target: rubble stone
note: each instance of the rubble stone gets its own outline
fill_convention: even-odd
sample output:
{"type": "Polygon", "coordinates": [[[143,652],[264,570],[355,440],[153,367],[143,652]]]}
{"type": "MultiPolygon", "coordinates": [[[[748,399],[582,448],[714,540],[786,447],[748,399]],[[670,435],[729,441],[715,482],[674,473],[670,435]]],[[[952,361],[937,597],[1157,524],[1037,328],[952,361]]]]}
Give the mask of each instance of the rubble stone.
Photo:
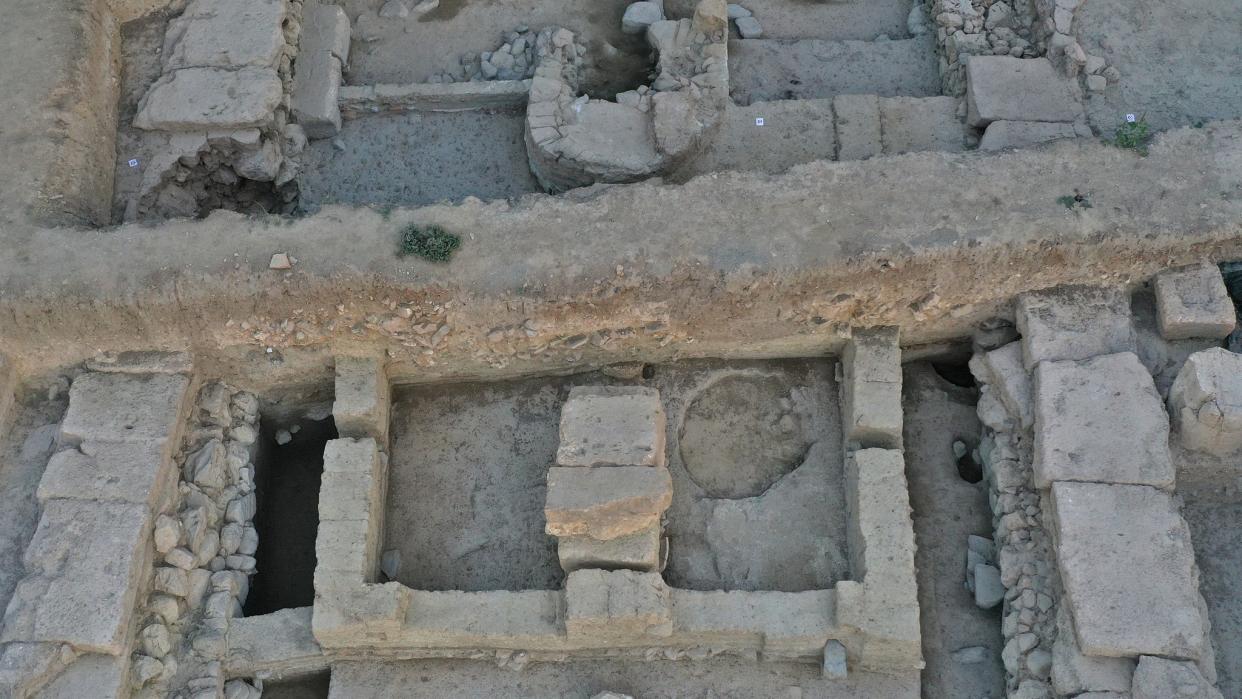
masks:
{"type": "Polygon", "coordinates": [[[666,461],[665,448],[666,417],[658,391],[649,387],[573,387],[562,409],[560,425],[560,445],[557,452],[557,463],[562,466],[664,466],[666,461]]]}
{"type": "Polygon", "coordinates": [[[1050,487],[1055,516],[1058,564],[1081,651],[1090,656],[1120,657],[1153,654],[1174,658],[1198,659],[1206,642],[1197,600],[1198,584],[1188,527],[1169,493],[1148,486],[1057,482],[1050,487]]]}
{"type": "Polygon", "coordinates": [[[1137,351],[1128,296],[1120,289],[1069,286],[1022,294],[1016,302],[1017,327],[1022,338],[1025,365],[1029,372],[1042,360],[1081,360],[1104,354],[1137,351]]]}
{"type": "Polygon", "coordinates": [[[1174,483],[1174,471],[1168,447],[1168,418],[1151,376],[1134,353],[1122,352],[1080,361],[1044,361],[1034,371],[1035,437],[1034,479],[1037,487],[1045,488],[1055,481],[1080,481],[1148,485],[1166,489],[1174,483]]]}
{"type": "Polygon", "coordinates": [[[670,592],[659,574],[624,570],[614,571],[588,569],[573,572],[567,576],[565,589],[566,605],[565,627],[569,637],[603,642],[639,639],[652,636],[669,636],[672,632],[670,592]]]}
{"type": "Polygon", "coordinates": [[[1236,312],[1225,285],[1219,268],[1211,264],[1203,264],[1162,272],[1155,277],[1154,286],[1156,297],[1158,325],[1163,336],[1170,340],[1197,338],[1221,339],[1227,337],[1236,327],[1236,312]]]}
{"type": "Polygon", "coordinates": [[[1168,401],[1169,411],[1178,425],[1182,444],[1188,448],[1225,457],[1242,448],[1242,356],[1220,348],[1213,348],[1190,355],[1170,387],[1168,401]]]}
{"type": "Polygon", "coordinates": [[[672,478],[665,467],[618,466],[614,467],[552,467],[548,472],[545,514],[547,533],[559,537],[585,536],[602,541],[614,539],[644,530],[659,522],[660,516],[672,503],[672,478]]]}

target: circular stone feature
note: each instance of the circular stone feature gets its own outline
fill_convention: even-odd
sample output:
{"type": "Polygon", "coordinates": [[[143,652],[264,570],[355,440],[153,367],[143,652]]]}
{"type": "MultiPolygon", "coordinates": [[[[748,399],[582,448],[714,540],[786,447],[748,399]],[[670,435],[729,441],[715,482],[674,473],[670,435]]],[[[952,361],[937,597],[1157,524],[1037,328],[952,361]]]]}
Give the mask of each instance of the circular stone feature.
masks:
{"type": "Polygon", "coordinates": [[[800,464],[809,446],[800,419],[789,398],[790,387],[777,376],[731,375],[717,380],[705,389],[687,406],[679,434],[680,457],[692,480],[714,498],[741,498],[759,495],[800,464]]]}

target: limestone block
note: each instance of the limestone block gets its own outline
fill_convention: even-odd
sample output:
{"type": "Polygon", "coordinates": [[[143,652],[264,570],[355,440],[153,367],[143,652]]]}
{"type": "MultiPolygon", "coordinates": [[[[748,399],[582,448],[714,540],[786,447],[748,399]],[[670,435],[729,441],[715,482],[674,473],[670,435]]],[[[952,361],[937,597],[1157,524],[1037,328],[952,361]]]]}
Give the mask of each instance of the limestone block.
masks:
{"type": "Polygon", "coordinates": [[[1034,423],[1034,411],[1031,378],[1023,364],[1022,347],[1021,342],[1013,342],[982,355],[982,360],[986,375],[986,381],[1009,413],[1024,428],[1030,428],[1034,423]]]}
{"type": "Polygon", "coordinates": [[[89,442],[82,443],[81,450],[69,449],[57,453],[50,459],[38,486],[37,495],[40,502],[61,498],[142,504],[153,510],[163,509],[158,506],[170,501],[175,493],[177,474],[164,441],[134,442],[89,442]]]}
{"type": "Polygon", "coordinates": [[[665,467],[620,466],[616,467],[554,467],[549,470],[545,508],[546,532],[557,537],[585,536],[598,540],[610,540],[644,530],[659,522],[660,516],[671,505],[672,483],[670,473],[665,467]]]}
{"type": "Polygon", "coordinates": [[[1131,658],[1094,657],[1083,654],[1078,645],[1075,631],[1068,605],[1062,604],[1057,608],[1057,636],[1052,648],[1052,686],[1058,695],[1074,696],[1087,691],[1109,691],[1125,693],[1130,691],[1132,677],[1135,667],[1135,660],[1131,658]]]}
{"type": "Polygon", "coordinates": [[[165,75],[156,82],[144,97],[133,123],[135,127],[147,130],[178,131],[193,131],[223,129],[246,129],[266,126],[272,122],[275,109],[280,105],[283,95],[283,85],[275,69],[248,67],[233,71],[214,68],[184,68],[165,75]]]}
{"type": "Polygon", "coordinates": [[[562,466],[664,466],[666,461],[665,450],[665,412],[657,390],[645,387],[620,386],[616,387],[573,387],[562,409],[560,427],[560,444],[557,454],[557,463],[562,466]]]}
{"type": "Polygon", "coordinates": [[[379,479],[370,474],[349,472],[325,472],[322,477],[318,510],[321,521],[330,520],[366,520],[382,515],[384,496],[379,479]]]}
{"type": "Polygon", "coordinates": [[[865,447],[900,448],[902,443],[901,370],[901,354],[897,328],[856,329],[844,352],[842,385],[844,430],[845,440],[865,447]]]}
{"type": "Polygon", "coordinates": [[[669,636],[672,632],[670,591],[659,574],[630,571],[609,571],[588,569],[573,572],[567,576],[565,589],[566,603],[565,627],[570,640],[597,642],[604,646],[611,642],[636,641],[649,637],[669,636]]]}
{"type": "Polygon", "coordinates": [[[1016,322],[1022,338],[1025,365],[1029,372],[1042,360],[1086,360],[1097,355],[1137,351],[1128,295],[1122,290],[1109,288],[1066,286],[1020,295],[1016,303],[1016,322]]]}
{"type": "Polygon", "coordinates": [[[1171,487],[1174,481],[1174,471],[1168,447],[1168,419],[1152,378],[1135,354],[1124,352],[1080,361],[1044,361],[1035,368],[1033,385],[1035,409],[1034,482],[1038,488],[1047,488],[1053,481],[1079,481],[1149,485],[1161,488],[1171,487]]]}
{"type": "Polygon", "coordinates": [[[142,578],[150,571],[146,553],[151,529],[151,514],[144,505],[73,500],[52,500],[45,503],[39,524],[24,555],[27,576],[19,582],[6,612],[0,641],[48,642],[67,643],[81,650],[116,655],[128,652],[126,637],[142,578]]]}
{"type": "Polygon", "coordinates": [[[1057,559],[1065,591],[1064,602],[1070,606],[1081,652],[1093,656],[1122,657],[1153,654],[1174,658],[1197,659],[1205,646],[1203,624],[1197,604],[1198,584],[1188,527],[1169,493],[1148,486],[1058,482],[1051,487],[1057,546],[1057,559]]]}
{"type": "Polygon", "coordinates": [[[36,696],[41,689],[63,671],[66,664],[73,661],[75,654],[71,648],[55,643],[10,643],[0,647],[0,696],[18,699],[36,696]]]}
{"type": "Polygon", "coordinates": [[[412,590],[397,582],[322,588],[316,583],[316,595],[312,615],[312,631],[316,640],[324,649],[363,645],[370,641],[396,635],[402,628],[409,608],[412,590]]]}
{"type": "Polygon", "coordinates": [[[182,68],[207,67],[234,69],[247,66],[277,69],[286,47],[282,28],[287,14],[287,0],[193,0],[179,17],[171,21],[166,34],[163,54],[165,72],[182,68]]]}
{"type": "Polygon", "coordinates": [[[927,97],[888,97],[879,99],[883,152],[888,155],[927,151],[954,152],[965,150],[966,129],[957,115],[957,99],[949,96],[927,97]]]}
{"type": "Polygon", "coordinates": [[[145,374],[189,374],[193,368],[192,356],[188,352],[171,351],[143,350],[139,351],[105,352],[86,361],[86,367],[92,371],[145,374]]]}
{"type": "Polygon", "coordinates": [[[1206,680],[1194,663],[1176,661],[1158,657],[1142,656],[1133,675],[1132,692],[1133,699],[1223,699],[1223,695],[1206,680]]]}
{"type": "Polygon", "coordinates": [[[378,563],[377,547],[368,541],[371,530],[366,520],[321,520],[316,534],[316,587],[326,574],[333,574],[357,584],[372,581],[376,578],[378,563]]]}
{"type": "Polygon", "coordinates": [[[999,120],[1050,122],[1074,122],[1083,116],[1083,109],[1074,96],[1070,82],[1059,76],[1050,62],[1043,58],[1023,59],[1006,56],[975,55],[969,57],[966,64],[968,117],[968,124],[980,128],[999,120]]]}
{"type": "Polygon", "coordinates": [[[920,627],[914,564],[915,544],[903,455],[898,450],[864,449],[848,454],[846,461],[846,486],[849,497],[850,516],[847,532],[853,578],[862,582],[862,588],[851,598],[848,585],[837,584],[839,613],[842,622],[857,626],[863,634],[861,668],[879,670],[922,668],[920,627]],[[848,614],[840,613],[842,603],[848,607],[848,614]]]}
{"type": "Polygon", "coordinates": [[[402,629],[402,640],[414,646],[424,647],[495,648],[563,648],[565,639],[562,621],[565,597],[561,590],[527,590],[471,592],[451,591],[416,591],[412,592],[406,626],[402,629]]]}
{"type": "Polygon", "coordinates": [[[339,132],[341,124],[339,101],[340,87],[343,81],[343,67],[347,61],[349,29],[348,20],[341,8],[332,6],[317,6],[309,14],[309,22],[314,25],[313,30],[303,36],[298,57],[294,67],[291,108],[292,114],[309,138],[328,138],[339,132]]]}
{"type": "Polygon", "coordinates": [[[1191,354],[1170,387],[1168,401],[1169,410],[1179,427],[1182,444],[1188,448],[1225,456],[1242,449],[1242,356],[1219,347],[1191,354]]]}
{"type": "Polygon", "coordinates": [[[376,440],[369,438],[344,438],[327,441],[324,450],[324,472],[369,474],[380,478],[386,465],[380,453],[376,440]]]}
{"type": "Polygon", "coordinates": [[[334,4],[308,3],[304,5],[302,21],[302,32],[299,42],[299,52],[314,51],[326,49],[344,65],[349,64],[350,36],[350,23],[343,7],[334,4]]]}
{"type": "Polygon", "coordinates": [[[190,379],[181,375],[138,375],[92,372],[80,375],[70,388],[70,403],[61,426],[61,441],[66,444],[77,445],[85,441],[114,442],[139,442],[172,440],[177,435],[186,411],[186,395],[190,379]]]}
{"type": "Polygon", "coordinates": [[[616,569],[623,568],[648,572],[654,572],[660,567],[661,529],[657,522],[639,531],[610,540],[602,541],[580,536],[559,538],[557,543],[558,555],[562,568],[566,573],[585,568],[616,569]]]}
{"type": "Polygon", "coordinates": [[[225,671],[228,676],[252,677],[263,672],[284,676],[314,672],[327,668],[327,660],[312,632],[313,607],[299,607],[257,616],[231,619],[228,630],[228,654],[225,659],[225,671]]]}
{"type": "Polygon", "coordinates": [[[1158,325],[1163,336],[1170,340],[1197,338],[1226,338],[1236,326],[1236,312],[1218,267],[1209,263],[1165,271],[1157,275],[1154,282],[1158,325]]]}
{"type": "Polygon", "coordinates": [[[127,671],[129,658],[124,655],[118,657],[93,653],[80,656],[38,694],[39,699],[81,699],[86,696],[95,699],[127,699],[131,696],[127,671]]]}
{"type": "Polygon", "coordinates": [[[883,147],[882,141],[879,102],[877,95],[838,95],[833,97],[832,103],[838,148],[838,160],[861,160],[881,154],[883,147]]]}
{"type": "Polygon", "coordinates": [[[978,150],[989,151],[1026,148],[1056,140],[1077,138],[1077,135],[1072,124],[1059,122],[1022,121],[1015,120],[998,120],[990,123],[979,143],[978,150]]]}
{"type": "Polygon", "coordinates": [[[678,638],[693,638],[694,642],[721,648],[749,649],[755,647],[757,637],[762,639],[761,647],[766,658],[814,659],[821,653],[828,638],[843,632],[836,622],[834,590],[816,590],[796,593],[767,591],[703,591],[671,589],[674,635],[678,638]]]}
{"type": "Polygon", "coordinates": [[[387,448],[391,399],[389,382],[382,362],[376,357],[336,357],[335,400],[333,406],[333,416],[338,433],[343,437],[356,438],[372,437],[382,450],[387,448]]]}

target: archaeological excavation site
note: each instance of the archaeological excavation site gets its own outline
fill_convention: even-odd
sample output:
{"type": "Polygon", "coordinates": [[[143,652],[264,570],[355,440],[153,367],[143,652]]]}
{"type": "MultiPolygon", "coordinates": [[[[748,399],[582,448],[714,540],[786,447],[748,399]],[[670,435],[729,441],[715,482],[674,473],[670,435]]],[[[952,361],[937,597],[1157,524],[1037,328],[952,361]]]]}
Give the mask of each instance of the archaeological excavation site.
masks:
{"type": "Polygon", "coordinates": [[[0,208],[0,699],[1242,699],[1242,7],[1234,0],[83,0],[12,2],[1,29],[0,208]]]}

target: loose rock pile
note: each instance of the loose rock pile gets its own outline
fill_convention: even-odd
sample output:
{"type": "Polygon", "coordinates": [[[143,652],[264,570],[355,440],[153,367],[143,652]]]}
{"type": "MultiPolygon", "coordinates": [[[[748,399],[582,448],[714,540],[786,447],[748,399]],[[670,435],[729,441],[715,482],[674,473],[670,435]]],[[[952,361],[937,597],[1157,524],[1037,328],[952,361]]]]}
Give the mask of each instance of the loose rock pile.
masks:
{"type": "MultiPolygon", "coordinates": [[[[430,83],[448,83],[472,81],[511,80],[523,80],[532,78],[535,73],[538,53],[535,47],[541,34],[523,25],[505,34],[503,42],[493,51],[463,55],[460,59],[460,68],[454,72],[443,71],[426,79],[430,83]]],[[[586,52],[586,46],[575,43],[572,51],[579,60],[586,52]]]]}
{"type": "Polygon", "coordinates": [[[146,621],[139,635],[139,645],[133,660],[133,682],[140,697],[182,697],[200,699],[219,696],[223,690],[230,699],[257,699],[261,690],[239,680],[225,682],[221,662],[226,652],[229,619],[239,617],[256,567],[257,533],[252,523],[256,507],[253,460],[258,436],[258,399],[251,393],[234,391],[218,381],[201,389],[180,463],[179,501],[155,520],[153,537],[157,558],[151,592],[145,604],[146,621]]]}

